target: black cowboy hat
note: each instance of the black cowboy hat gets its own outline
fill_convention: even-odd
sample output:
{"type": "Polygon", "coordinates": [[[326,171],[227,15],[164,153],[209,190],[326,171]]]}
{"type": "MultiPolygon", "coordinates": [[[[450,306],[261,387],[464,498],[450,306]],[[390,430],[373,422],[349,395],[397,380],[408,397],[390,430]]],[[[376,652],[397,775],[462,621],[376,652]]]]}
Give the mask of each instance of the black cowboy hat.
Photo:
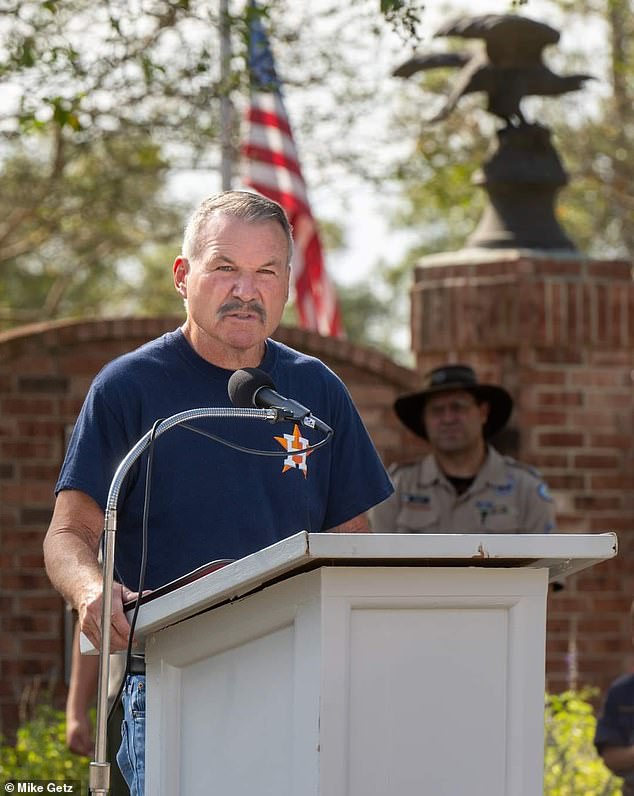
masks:
{"type": "Polygon", "coordinates": [[[484,437],[488,438],[504,427],[510,417],[513,407],[513,401],[509,393],[501,386],[478,383],[474,370],[470,366],[461,364],[451,364],[438,367],[424,375],[423,390],[397,398],[394,404],[394,410],[403,424],[417,435],[424,439],[428,439],[422,416],[424,406],[429,397],[440,393],[455,390],[464,390],[472,393],[478,402],[486,401],[489,405],[489,414],[483,429],[484,437]]]}

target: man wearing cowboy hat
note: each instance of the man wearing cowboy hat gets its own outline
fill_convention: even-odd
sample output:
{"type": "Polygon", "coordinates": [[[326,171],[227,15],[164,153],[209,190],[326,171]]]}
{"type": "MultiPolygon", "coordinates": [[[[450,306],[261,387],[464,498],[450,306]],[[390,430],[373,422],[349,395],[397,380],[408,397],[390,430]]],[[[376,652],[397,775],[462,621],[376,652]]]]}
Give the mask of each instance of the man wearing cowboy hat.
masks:
{"type": "Polygon", "coordinates": [[[527,533],[547,533],[555,529],[554,505],[544,482],[535,470],[497,452],[486,440],[505,426],[512,412],[513,402],[508,392],[500,386],[479,383],[472,368],[462,364],[449,364],[434,369],[425,375],[423,391],[401,396],[395,401],[394,409],[401,422],[430,445],[431,452],[421,460],[414,463],[392,466],[390,473],[395,489],[391,497],[370,512],[372,530],[377,533],[395,532],[410,533],[440,532],[527,533]]]}

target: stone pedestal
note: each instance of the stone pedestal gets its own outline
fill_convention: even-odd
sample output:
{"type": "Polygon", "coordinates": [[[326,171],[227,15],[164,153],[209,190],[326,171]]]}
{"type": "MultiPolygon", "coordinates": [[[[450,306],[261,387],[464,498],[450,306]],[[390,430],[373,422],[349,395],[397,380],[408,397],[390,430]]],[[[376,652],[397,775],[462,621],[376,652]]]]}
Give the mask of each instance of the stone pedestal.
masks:
{"type": "Polygon", "coordinates": [[[551,141],[550,130],[538,124],[523,124],[518,127],[508,127],[497,130],[496,145],[473,181],[486,190],[488,201],[478,226],[467,242],[469,246],[498,249],[541,247],[550,251],[557,250],[577,251],[575,247],[558,222],[555,211],[555,199],[558,192],[568,181],[567,174],[551,141]]]}

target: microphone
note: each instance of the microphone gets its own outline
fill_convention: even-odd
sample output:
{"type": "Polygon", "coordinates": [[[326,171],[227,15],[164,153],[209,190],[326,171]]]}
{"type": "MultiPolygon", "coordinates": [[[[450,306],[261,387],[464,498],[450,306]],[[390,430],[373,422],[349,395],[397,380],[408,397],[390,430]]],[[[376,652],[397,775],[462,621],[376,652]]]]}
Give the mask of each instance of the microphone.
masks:
{"type": "Polygon", "coordinates": [[[313,415],[309,409],[293,399],[287,398],[276,391],[274,383],[268,373],[258,368],[244,368],[234,372],[229,380],[228,391],[231,402],[235,407],[246,408],[253,407],[257,408],[274,409],[278,414],[277,421],[294,420],[299,421],[310,428],[316,428],[327,434],[333,434],[332,429],[325,423],[313,415]]]}

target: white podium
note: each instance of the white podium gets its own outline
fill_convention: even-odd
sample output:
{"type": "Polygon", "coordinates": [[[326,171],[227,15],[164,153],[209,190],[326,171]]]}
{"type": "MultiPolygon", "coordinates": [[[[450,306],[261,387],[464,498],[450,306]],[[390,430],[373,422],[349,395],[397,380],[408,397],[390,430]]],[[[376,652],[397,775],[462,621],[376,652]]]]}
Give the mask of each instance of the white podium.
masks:
{"type": "Polygon", "coordinates": [[[616,535],[369,535],[310,534],[302,532],[142,606],[136,633],[145,640],[147,672],[146,795],[153,796],[542,796],[545,631],[547,583],[616,555],[616,535]]]}

